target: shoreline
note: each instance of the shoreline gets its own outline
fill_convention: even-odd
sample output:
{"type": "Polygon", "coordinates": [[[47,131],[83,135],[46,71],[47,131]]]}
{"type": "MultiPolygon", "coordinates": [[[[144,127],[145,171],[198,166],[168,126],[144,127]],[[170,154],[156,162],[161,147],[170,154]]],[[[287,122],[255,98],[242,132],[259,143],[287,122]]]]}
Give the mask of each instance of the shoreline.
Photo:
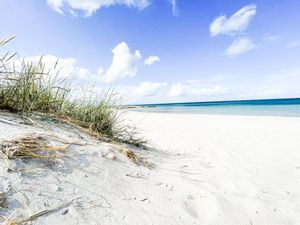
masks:
{"type": "Polygon", "coordinates": [[[179,102],[175,102],[165,103],[167,102],[159,103],[153,103],[139,104],[127,105],[130,106],[152,106],[171,105],[183,105],[187,104],[204,103],[229,103],[248,102],[256,102],[271,101],[269,102],[276,101],[289,100],[296,101],[300,101],[300,98],[298,97],[287,98],[289,97],[285,98],[274,98],[256,99],[246,99],[228,100],[224,100],[206,101],[199,101],[193,102],[195,101],[179,102]]]}
{"type": "Polygon", "coordinates": [[[160,104],[148,104],[132,106],[129,106],[129,110],[144,112],[173,113],[193,114],[212,115],[238,115],[261,116],[271,116],[294,117],[300,117],[300,98],[288,98],[286,99],[270,99],[248,100],[226,101],[197,102],[164,103],[160,104]]]}
{"type": "Polygon", "coordinates": [[[185,115],[190,116],[188,115],[203,116],[212,116],[223,117],[221,116],[228,117],[250,117],[269,118],[267,117],[274,118],[300,118],[300,114],[299,116],[292,116],[274,115],[258,115],[240,114],[213,114],[205,113],[207,114],[202,113],[194,112],[196,113],[182,112],[160,112],[150,111],[144,110],[146,111],[140,111],[132,109],[122,109],[122,111],[130,113],[134,113],[149,114],[158,114],[165,115],[163,114],[172,115],[185,115]]]}

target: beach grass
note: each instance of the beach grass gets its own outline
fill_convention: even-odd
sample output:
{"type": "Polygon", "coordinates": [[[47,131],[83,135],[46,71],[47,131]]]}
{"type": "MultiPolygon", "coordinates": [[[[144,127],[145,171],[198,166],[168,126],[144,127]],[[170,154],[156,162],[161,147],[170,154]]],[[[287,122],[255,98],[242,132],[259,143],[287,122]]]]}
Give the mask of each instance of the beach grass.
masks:
{"type": "MultiPolygon", "coordinates": [[[[14,65],[16,54],[5,53],[0,59],[0,109],[23,114],[33,113],[37,113],[46,117],[64,122],[88,130],[88,134],[114,142],[134,145],[140,147],[145,147],[146,141],[139,136],[135,128],[125,125],[120,122],[120,111],[121,105],[119,99],[113,89],[109,89],[89,99],[76,99],[72,98],[71,81],[66,78],[61,79],[69,74],[62,76],[57,71],[53,76],[54,67],[53,71],[45,69],[45,64],[42,56],[38,63],[21,60],[18,66],[14,65]]],[[[13,39],[13,37],[0,41],[0,48],[13,39]]]]}

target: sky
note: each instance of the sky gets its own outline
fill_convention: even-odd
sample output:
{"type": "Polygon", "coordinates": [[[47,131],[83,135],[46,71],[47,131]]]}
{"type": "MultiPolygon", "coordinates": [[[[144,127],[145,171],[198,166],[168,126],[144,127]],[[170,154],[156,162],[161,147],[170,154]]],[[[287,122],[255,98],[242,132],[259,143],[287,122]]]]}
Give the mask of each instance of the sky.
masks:
{"type": "Polygon", "coordinates": [[[175,102],[278,98],[300,97],[300,0],[142,0],[0,0],[0,39],[15,35],[17,37],[0,51],[18,52],[20,59],[37,62],[42,55],[47,68],[53,68],[58,59],[61,76],[70,78],[73,82],[75,90],[93,87],[96,92],[113,87],[122,97],[124,104],[175,102]]]}

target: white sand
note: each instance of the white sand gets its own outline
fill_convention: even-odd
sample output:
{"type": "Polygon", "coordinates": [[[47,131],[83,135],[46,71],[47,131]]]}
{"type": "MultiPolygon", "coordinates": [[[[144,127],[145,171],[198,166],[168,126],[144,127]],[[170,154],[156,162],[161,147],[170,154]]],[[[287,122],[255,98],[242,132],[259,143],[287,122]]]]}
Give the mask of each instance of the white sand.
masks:
{"type": "Polygon", "coordinates": [[[165,205],[163,212],[167,215],[174,215],[174,220],[165,224],[202,224],[273,225],[300,224],[300,118],[263,117],[172,114],[144,113],[131,113],[129,117],[143,130],[144,135],[152,141],[162,154],[158,160],[159,168],[156,175],[161,177],[163,183],[174,188],[169,194],[161,193],[161,206],[165,205]]]}
{"type": "MultiPolygon", "coordinates": [[[[45,128],[33,127],[28,125],[20,124],[21,120],[10,115],[0,115],[0,140],[13,139],[32,132],[41,135],[56,135],[65,140],[85,143],[84,146],[72,145],[68,151],[73,157],[59,159],[55,165],[30,172],[7,172],[5,162],[0,159],[0,192],[5,192],[7,199],[7,208],[0,210],[0,216],[22,217],[26,218],[35,213],[73,200],[73,202],[59,210],[39,217],[31,224],[153,224],[164,225],[168,224],[251,225],[279,225],[300,224],[300,118],[259,117],[239,116],[214,116],[175,114],[163,114],[130,112],[126,114],[127,122],[135,123],[157,150],[141,153],[158,166],[153,170],[137,166],[127,160],[111,145],[99,142],[70,127],[41,121],[45,128]],[[110,152],[118,157],[113,161],[111,156],[104,156],[110,152]]],[[[19,163],[11,166],[18,167],[23,165],[19,163]]]]}

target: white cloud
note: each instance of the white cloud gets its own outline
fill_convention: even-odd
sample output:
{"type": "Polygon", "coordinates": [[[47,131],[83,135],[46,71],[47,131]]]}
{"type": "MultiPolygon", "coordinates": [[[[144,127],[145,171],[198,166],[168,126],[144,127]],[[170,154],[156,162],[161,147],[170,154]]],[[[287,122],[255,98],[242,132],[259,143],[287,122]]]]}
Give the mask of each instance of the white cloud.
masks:
{"type": "Polygon", "coordinates": [[[171,2],[172,8],[172,12],[174,16],[178,15],[177,2],[177,0],[169,0],[170,4],[171,2]]]}
{"type": "Polygon", "coordinates": [[[280,39],[280,35],[265,34],[263,39],[265,40],[263,41],[267,41],[270,42],[275,41],[279,39],[280,39]]]}
{"type": "Polygon", "coordinates": [[[78,78],[83,79],[88,79],[89,78],[91,74],[89,70],[85,68],[81,67],[78,69],[78,78]]]}
{"type": "Polygon", "coordinates": [[[197,88],[195,89],[191,88],[190,93],[190,94],[198,96],[208,96],[216,94],[226,93],[227,91],[227,89],[218,85],[215,85],[215,86],[204,88],[197,88]]]}
{"type": "MultiPolygon", "coordinates": [[[[59,83],[63,83],[67,85],[72,90],[71,95],[72,98],[83,98],[87,95],[91,98],[91,92],[82,91],[87,87],[91,86],[93,87],[99,80],[99,76],[95,73],[90,72],[87,68],[80,66],[77,60],[73,58],[60,58],[56,56],[52,55],[45,55],[41,56],[35,56],[22,58],[14,60],[10,66],[14,66],[16,71],[22,71],[22,66],[24,62],[28,65],[34,65],[37,72],[44,73],[42,77],[44,82],[48,82],[48,80],[56,81],[59,83]]],[[[97,93],[93,93],[95,97],[97,93]]],[[[98,94],[102,94],[99,91],[98,94]]]]}
{"type": "Polygon", "coordinates": [[[138,65],[142,59],[142,57],[139,51],[140,50],[137,50],[133,53],[131,53],[129,48],[127,44],[124,42],[122,42],[118,45],[113,49],[112,48],[113,56],[112,63],[108,70],[107,71],[103,73],[101,68],[98,69],[99,73],[102,72],[102,74],[99,74],[104,82],[110,83],[118,79],[121,79],[127,77],[131,77],[135,76],[138,70],[138,65]]]}
{"type": "MultiPolygon", "coordinates": [[[[122,93],[124,103],[130,104],[145,103],[176,102],[199,101],[227,100],[240,99],[278,98],[291,97],[300,97],[300,91],[299,86],[300,84],[300,68],[296,67],[276,72],[278,69],[271,71],[267,74],[261,72],[255,75],[260,78],[260,82],[248,78],[252,71],[241,74],[216,75],[216,77],[211,76],[197,80],[182,81],[174,84],[160,87],[162,85],[156,85],[160,88],[152,92],[151,84],[137,86],[133,85],[121,86],[117,86],[116,89],[122,93]],[[138,88],[143,86],[148,87],[140,90],[147,90],[150,86],[149,91],[145,91],[145,94],[137,91],[138,88]],[[238,81],[239,85],[235,85],[238,81]]],[[[154,86],[153,89],[157,89],[154,86]]]]}
{"type": "Polygon", "coordinates": [[[216,36],[221,34],[230,35],[234,35],[239,33],[245,30],[248,26],[252,19],[256,13],[256,5],[246,5],[231,16],[227,19],[226,15],[220,16],[215,19],[210,26],[210,30],[211,36],[216,36]]]}
{"type": "Polygon", "coordinates": [[[300,91],[299,87],[300,83],[300,69],[299,67],[297,68],[290,68],[279,73],[266,76],[266,78],[260,82],[260,84],[256,86],[255,93],[256,95],[261,98],[273,98],[294,97],[299,97],[300,95],[300,91]]]}
{"type": "Polygon", "coordinates": [[[22,58],[18,60],[14,60],[14,64],[17,70],[20,70],[23,62],[27,63],[27,64],[31,63],[36,66],[38,66],[40,62],[42,62],[44,71],[43,72],[48,74],[54,78],[57,76],[58,79],[63,78],[73,79],[74,78],[81,78],[88,77],[90,74],[89,70],[85,68],[79,66],[77,60],[73,58],[60,58],[56,56],[47,54],[49,55],[37,56],[35,56],[22,58]]]}
{"type": "Polygon", "coordinates": [[[170,87],[169,96],[173,97],[186,96],[190,97],[195,96],[199,96],[197,97],[203,96],[201,97],[206,96],[206,97],[211,96],[218,94],[226,93],[227,91],[227,89],[223,87],[218,85],[214,85],[209,87],[203,87],[195,85],[187,84],[183,85],[180,83],[178,83],[170,87]]]}
{"type": "Polygon", "coordinates": [[[178,84],[172,85],[169,92],[169,96],[176,97],[182,95],[183,89],[183,85],[179,83],[178,84]]]}
{"type": "MultiPolygon", "coordinates": [[[[83,82],[95,82],[102,81],[106,83],[111,83],[119,79],[127,77],[132,77],[137,74],[139,65],[142,64],[142,57],[139,51],[131,52],[128,46],[125,42],[122,42],[112,49],[113,56],[112,63],[106,71],[99,67],[97,71],[92,72],[88,69],[81,66],[75,58],[60,58],[56,56],[52,55],[35,56],[31,57],[22,58],[18,60],[14,60],[14,63],[17,70],[21,69],[22,63],[24,61],[27,63],[32,63],[38,65],[41,59],[44,65],[44,72],[50,71],[50,75],[54,77],[57,73],[60,76],[57,78],[64,78],[80,80],[86,80],[83,82]]],[[[150,56],[145,60],[145,64],[150,65],[154,63],[160,59],[156,56],[150,56]]]]}
{"type": "Polygon", "coordinates": [[[145,8],[150,4],[151,0],[47,0],[48,5],[56,11],[62,14],[66,11],[67,11],[73,15],[77,15],[76,14],[74,10],[78,10],[83,12],[86,16],[90,16],[98,10],[104,7],[107,7],[117,5],[124,5],[130,7],[134,7],[139,9],[143,9],[145,8]]]}
{"type": "Polygon", "coordinates": [[[246,38],[240,38],[236,40],[227,48],[225,55],[226,54],[228,56],[233,57],[248,51],[254,48],[255,48],[255,46],[250,39],[246,38]]]}
{"type": "Polygon", "coordinates": [[[156,62],[160,61],[160,58],[157,56],[149,56],[148,58],[144,60],[144,64],[147,65],[151,65],[155,63],[156,62]]]}
{"type": "Polygon", "coordinates": [[[167,86],[167,84],[166,82],[162,83],[156,82],[143,82],[137,87],[135,91],[135,95],[143,97],[153,96],[157,94],[163,87],[167,86]]]}
{"type": "Polygon", "coordinates": [[[299,47],[300,45],[300,40],[295,40],[297,41],[293,41],[286,44],[286,47],[289,48],[299,47]]]}

